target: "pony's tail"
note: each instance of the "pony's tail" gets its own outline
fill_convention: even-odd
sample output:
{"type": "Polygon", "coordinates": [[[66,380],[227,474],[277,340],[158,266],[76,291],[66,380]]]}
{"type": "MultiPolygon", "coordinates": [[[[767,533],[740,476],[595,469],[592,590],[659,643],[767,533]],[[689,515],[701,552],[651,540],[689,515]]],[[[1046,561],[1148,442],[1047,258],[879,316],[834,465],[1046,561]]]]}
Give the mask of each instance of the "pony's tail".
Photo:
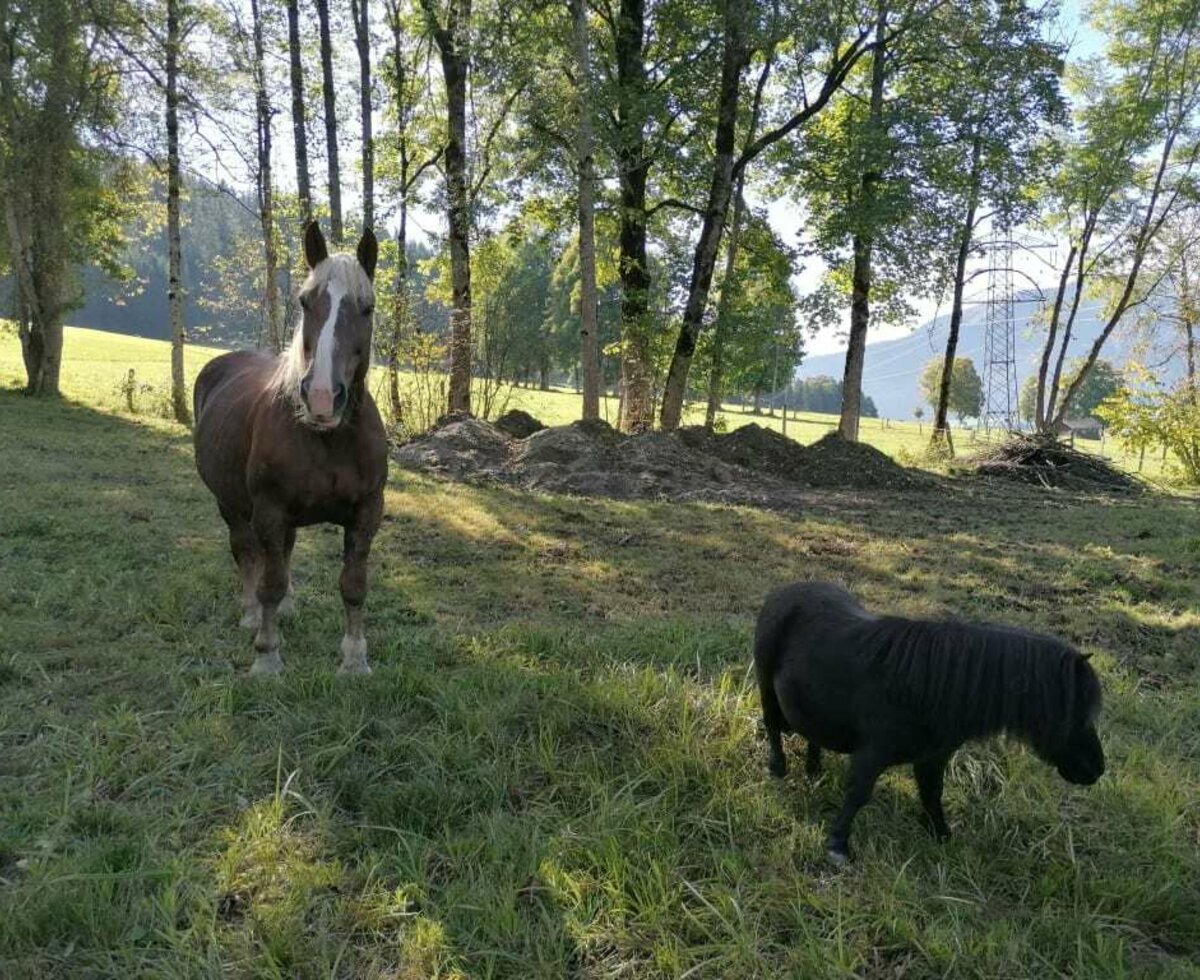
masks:
{"type": "Polygon", "coordinates": [[[780,706],[775,689],[774,680],[786,633],[798,608],[790,589],[782,589],[768,597],[759,615],[756,627],[754,651],[754,658],[764,724],[769,735],[790,730],[780,706]]]}

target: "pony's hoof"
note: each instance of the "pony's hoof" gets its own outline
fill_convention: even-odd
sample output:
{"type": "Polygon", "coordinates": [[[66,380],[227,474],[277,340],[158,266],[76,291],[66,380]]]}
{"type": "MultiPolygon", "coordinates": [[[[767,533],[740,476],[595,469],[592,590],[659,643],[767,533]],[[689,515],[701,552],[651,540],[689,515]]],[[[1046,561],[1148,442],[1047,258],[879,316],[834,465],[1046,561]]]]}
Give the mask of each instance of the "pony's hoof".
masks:
{"type": "Polygon", "coordinates": [[[296,607],[293,593],[289,591],[280,603],[277,609],[277,615],[281,617],[289,617],[294,615],[296,607]]]}
{"type": "Polygon", "coordinates": [[[782,758],[773,758],[768,760],[767,769],[770,775],[775,778],[785,778],[787,771],[787,767],[786,760],[782,758]]]}
{"type": "Polygon", "coordinates": [[[257,630],[261,625],[261,607],[256,607],[245,609],[239,622],[239,627],[244,629],[257,630]]]}
{"type": "Polygon", "coordinates": [[[852,856],[849,847],[847,843],[832,840],[827,843],[827,858],[834,865],[839,868],[843,868],[850,864],[852,860],[852,856]]]}
{"type": "Polygon", "coordinates": [[[372,674],[372,669],[367,661],[363,660],[362,661],[342,662],[337,671],[338,676],[364,676],[372,674]]]}
{"type": "Polygon", "coordinates": [[[250,669],[250,674],[257,676],[276,676],[283,673],[284,665],[278,653],[257,656],[250,669]]]}

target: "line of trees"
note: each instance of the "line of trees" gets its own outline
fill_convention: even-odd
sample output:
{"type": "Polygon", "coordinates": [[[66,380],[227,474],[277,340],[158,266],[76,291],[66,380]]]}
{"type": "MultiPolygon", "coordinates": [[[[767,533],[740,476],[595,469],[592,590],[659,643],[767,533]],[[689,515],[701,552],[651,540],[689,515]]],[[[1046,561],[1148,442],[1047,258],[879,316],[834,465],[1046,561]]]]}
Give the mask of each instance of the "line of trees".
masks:
{"type": "MultiPolygon", "coordinates": [[[[1048,309],[1033,416],[1042,429],[1059,424],[1116,328],[1179,279],[1200,191],[1200,0],[1095,0],[1088,15],[1107,43],[1104,56],[1070,63],[1052,36],[1054,5],[1007,0],[816,0],[802,5],[771,0],[542,0],[516,5],[484,0],[91,0],[0,0],[0,273],[9,277],[31,392],[56,391],[64,317],[80,302],[78,269],[85,264],[120,275],[129,239],[145,242],[155,221],[164,237],[177,415],[186,417],[182,363],[187,295],[206,240],[187,221],[189,197],[214,184],[253,216],[258,240],[220,270],[259,306],[262,342],[283,344],[302,223],[319,216],[339,243],[348,224],[387,228],[378,336],[394,416],[404,409],[398,371],[417,345],[446,373],[445,408],[485,411],[498,380],[579,385],[584,418],[598,415],[602,390],[615,386],[624,430],[679,426],[688,397],[706,400],[710,427],[728,395],[768,398],[789,386],[808,329],[844,322],[849,338],[838,409],[842,436],[857,439],[867,341],[874,326],[908,319],[918,301],[946,297],[951,315],[943,365],[955,365],[967,290],[993,240],[1034,224],[1068,243],[1048,309]],[[1106,297],[1105,324],[1088,351],[1070,346],[1082,295],[1106,297]],[[806,218],[799,243],[784,241],[756,201],[790,198],[806,218]],[[412,261],[411,224],[441,215],[424,268],[412,261]],[[799,299],[793,276],[811,261],[826,270],[818,289],[799,299]],[[422,303],[444,306],[444,322],[432,328],[416,314],[422,303]]],[[[931,399],[933,444],[948,448],[956,370],[939,370],[931,399]]]]}

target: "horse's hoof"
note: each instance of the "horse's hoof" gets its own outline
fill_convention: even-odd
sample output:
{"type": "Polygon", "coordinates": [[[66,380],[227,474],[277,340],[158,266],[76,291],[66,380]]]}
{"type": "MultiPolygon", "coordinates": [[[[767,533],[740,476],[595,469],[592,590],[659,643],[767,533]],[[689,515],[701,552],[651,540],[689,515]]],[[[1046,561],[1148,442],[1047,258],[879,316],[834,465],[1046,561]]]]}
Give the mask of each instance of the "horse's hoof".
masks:
{"type": "Polygon", "coordinates": [[[275,654],[257,656],[250,669],[250,674],[257,676],[277,676],[283,673],[284,665],[279,655],[275,654]]]}
{"type": "Polygon", "coordinates": [[[339,667],[337,672],[339,676],[364,676],[372,674],[372,669],[366,660],[359,661],[347,662],[343,661],[339,667]]]}
{"type": "Polygon", "coordinates": [[[278,606],[277,611],[277,615],[281,617],[291,617],[295,612],[295,602],[293,593],[288,592],[278,606]]]}
{"type": "Polygon", "coordinates": [[[785,778],[787,771],[787,765],[784,759],[781,758],[777,759],[772,759],[768,761],[767,768],[770,775],[775,778],[785,778]]]}
{"type": "Polygon", "coordinates": [[[261,624],[261,607],[253,607],[244,611],[239,622],[239,627],[244,629],[257,630],[261,624]]]}

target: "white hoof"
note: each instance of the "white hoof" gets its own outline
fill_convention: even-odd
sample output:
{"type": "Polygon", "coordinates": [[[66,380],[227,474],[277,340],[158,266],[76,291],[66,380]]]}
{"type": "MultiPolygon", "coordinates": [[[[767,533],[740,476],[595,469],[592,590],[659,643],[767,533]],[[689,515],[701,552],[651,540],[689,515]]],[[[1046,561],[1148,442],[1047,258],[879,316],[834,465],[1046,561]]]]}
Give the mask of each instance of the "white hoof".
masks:
{"type": "Polygon", "coordinates": [[[276,676],[282,674],[284,667],[283,661],[277,652],[257,656],[250,669],[250,675],[276,676]]]}
{"type": "Polygon", "coordinates": [[[342,661],[338,669],[338,675],[367,675],[372,672],[367,660],[367,645],[365,637],[356,637],[344,636],[340,645],[340,650],[342,661]]]}
{"type": "Polygon", "coordinates": [[[239,628],[257,630],[261,624],[262,611],[260,606],[245,607],[239,623],[239,628]]]}
{"type": "Polygon", "coordinates": [[[277,608],[277,615],[281,617],[287,617],[292,616],[295,612],[295,602],[293,592],[289,590],[277,608]]]}

